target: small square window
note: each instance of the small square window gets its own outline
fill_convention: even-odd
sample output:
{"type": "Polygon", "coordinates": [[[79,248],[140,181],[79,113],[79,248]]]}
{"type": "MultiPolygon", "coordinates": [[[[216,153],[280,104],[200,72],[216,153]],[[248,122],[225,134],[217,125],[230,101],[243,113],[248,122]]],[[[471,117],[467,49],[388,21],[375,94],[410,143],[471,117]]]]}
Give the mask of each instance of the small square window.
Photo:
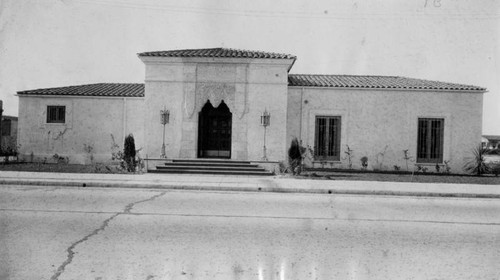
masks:
{"type": "Polygon", "coordinates": [[[65,106],[47,106],[47,123],[65,123],[65,106]]]}

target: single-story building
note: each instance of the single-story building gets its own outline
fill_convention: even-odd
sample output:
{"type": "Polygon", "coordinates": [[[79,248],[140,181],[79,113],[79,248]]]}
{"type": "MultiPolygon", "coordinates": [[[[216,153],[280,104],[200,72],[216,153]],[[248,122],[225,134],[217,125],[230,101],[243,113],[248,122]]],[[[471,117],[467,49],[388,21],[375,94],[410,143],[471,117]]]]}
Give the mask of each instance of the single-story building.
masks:
{"type": "Polygon", "coordinates": [[[392,170],[397,166],[406,168],[406,163],[434,166],[447,163],[453,172],[461,172],[463,164],[471,157],[471,151],[481,140],[483,87],[393,76],[318,75],[289,73],[296,60],[295,55],[220,48],[146,52],[137,54],[145,65],[145,84],[128,84],[104,83],[19,91],[19,142],[22,156],[34,158],[46,158],[56,154],[69,157],[70,162],[88,162],[89,145],[96,161],[109,161],[113,142],[123,147],[123,138],[132,132],[142,157],[160,158],[164,142],[166,158],[222,158],[234,160],[285,162],[290,141],[296,137],[313,151],[308,164],[320,167],[362,168],[361,157],[368,157],[368,169],[392,170]],[[161,111],[169,113],[169,121],[164,127],[161,119],[161,111]],[[261,121],[269,113],[270,119],[269,126],[262,126],[261,121]]]}
{"type": "Polygon", "coordinates": [[[0,135],[1,138],[0,143],[1,150],[5,153],[14,153],[17,149],[17,126],[18,118],[14,116],[3,115],[1,116],[0,135]]]}

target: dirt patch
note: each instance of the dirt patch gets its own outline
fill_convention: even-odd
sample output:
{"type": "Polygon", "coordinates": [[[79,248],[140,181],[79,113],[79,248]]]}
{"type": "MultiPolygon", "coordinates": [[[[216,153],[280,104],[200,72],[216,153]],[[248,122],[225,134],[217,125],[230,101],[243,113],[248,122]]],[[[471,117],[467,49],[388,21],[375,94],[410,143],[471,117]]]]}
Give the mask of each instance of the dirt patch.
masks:
{"type": "MultiPolygon", "coordinates": [[[[330,180],[348,180],[400,182],[437,183],[464,184],[479,184],[500,185],[500,176],[488,175],[484,175],[480,177],[469,175],[449,175],[441,174],[437,175],[417,173],[413,175],[403,172],[401,174],[393,173],[383,173],[356,171],[352,170],[343,172],[338,170],[334,171],[321,171],[315,170],[313,171],[304,171],[298,176],[290,176],[290,178],[303,179],[330,180]]],[[[119,169],[117,165],[104,165],[100,164],[92,165],[70,164],[58,163],[14,163],[0,164],[0,171],[16,171],[39,172],[79,173],[102,173],[125,174],[131,174],[119,169]]]]}
{"type": "Polygon", "coordinates": [[[114,174],[119,173],[130,174],[123,171],[119,170],[118,166],[114,165],[104,165],[100,164],[90,165],[75,164],[53,163],[9,163],[5,164],[0,164],[0,171],[16,171],[39,172],[47,172],[70,173],[112,173],[114,174]]]}

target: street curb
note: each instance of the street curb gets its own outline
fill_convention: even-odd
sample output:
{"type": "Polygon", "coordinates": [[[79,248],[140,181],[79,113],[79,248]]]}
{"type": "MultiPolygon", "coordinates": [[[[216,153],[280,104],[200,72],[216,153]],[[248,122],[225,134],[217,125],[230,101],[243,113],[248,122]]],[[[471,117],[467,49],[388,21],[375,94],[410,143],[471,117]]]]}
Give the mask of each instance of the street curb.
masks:
{"type": "Polygon", "coordinates": [[[323,194],[369,195],[398,196],[433,197],[464,198],[481,198],[500,199],[500,194],[457,193],[427,192],[402,191],[386,190],[361,190],[339,189],[316,189],[294,188],[264,187],[246,187],[220,186],[222,183],[213,183],[213,185],[189,185],[182,183],[179,185],[171,183],[170,184],[160,183],[126,183],[122,182],[118,183],[92,182],[80,180],[65,181],[57,180],[51,180],[35,181],[37,180],[0,179],[0,185],[19,185],[42,186],[55,186],[99,188],[123,188],[146,189],[179,190],[208,191],[254,192],[294,193],[323,194]]]}

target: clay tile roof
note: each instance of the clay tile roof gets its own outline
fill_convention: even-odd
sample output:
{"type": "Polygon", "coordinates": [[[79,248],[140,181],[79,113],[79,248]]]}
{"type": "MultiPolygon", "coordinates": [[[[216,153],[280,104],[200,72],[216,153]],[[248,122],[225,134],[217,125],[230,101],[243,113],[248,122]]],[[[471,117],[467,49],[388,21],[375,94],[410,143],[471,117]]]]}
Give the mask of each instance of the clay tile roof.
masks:
{"type": "Polygon", "coordinates": [[[288,86],[311,87],[323,87],[346,88],[362,88],[385,89],[406,89],[429,90],[441,90],[464,91],[474,91],[483,92],[487,90],[481,87],[435,81],[394,76],[371,76],[339,75],[321,75],[299,74],[289,74],[288,79],[288,86]]]}
{"type": "Polygon", "coordinates": [[[255,51],[245,50],[226,48],[208,48],[206,49],[187,49],[179,50],[159,51],[147,52],[139,53],[138,56],[143,57],[187,57],[206,57],[229,58],[245,58],[268,59],[296,59],[296,56],[288,54],[275,53],[271,52],[255,51]]]}
{"type": "Polygon", "coordinates": [[[144,84],[128,83],[98,83],[96,84],[92,84],[72,86],[52,88],[37,89],[17,92],[20,95],[50,95],[73,96],[97,96],[120,97],[144,97],[144,84]]]}

